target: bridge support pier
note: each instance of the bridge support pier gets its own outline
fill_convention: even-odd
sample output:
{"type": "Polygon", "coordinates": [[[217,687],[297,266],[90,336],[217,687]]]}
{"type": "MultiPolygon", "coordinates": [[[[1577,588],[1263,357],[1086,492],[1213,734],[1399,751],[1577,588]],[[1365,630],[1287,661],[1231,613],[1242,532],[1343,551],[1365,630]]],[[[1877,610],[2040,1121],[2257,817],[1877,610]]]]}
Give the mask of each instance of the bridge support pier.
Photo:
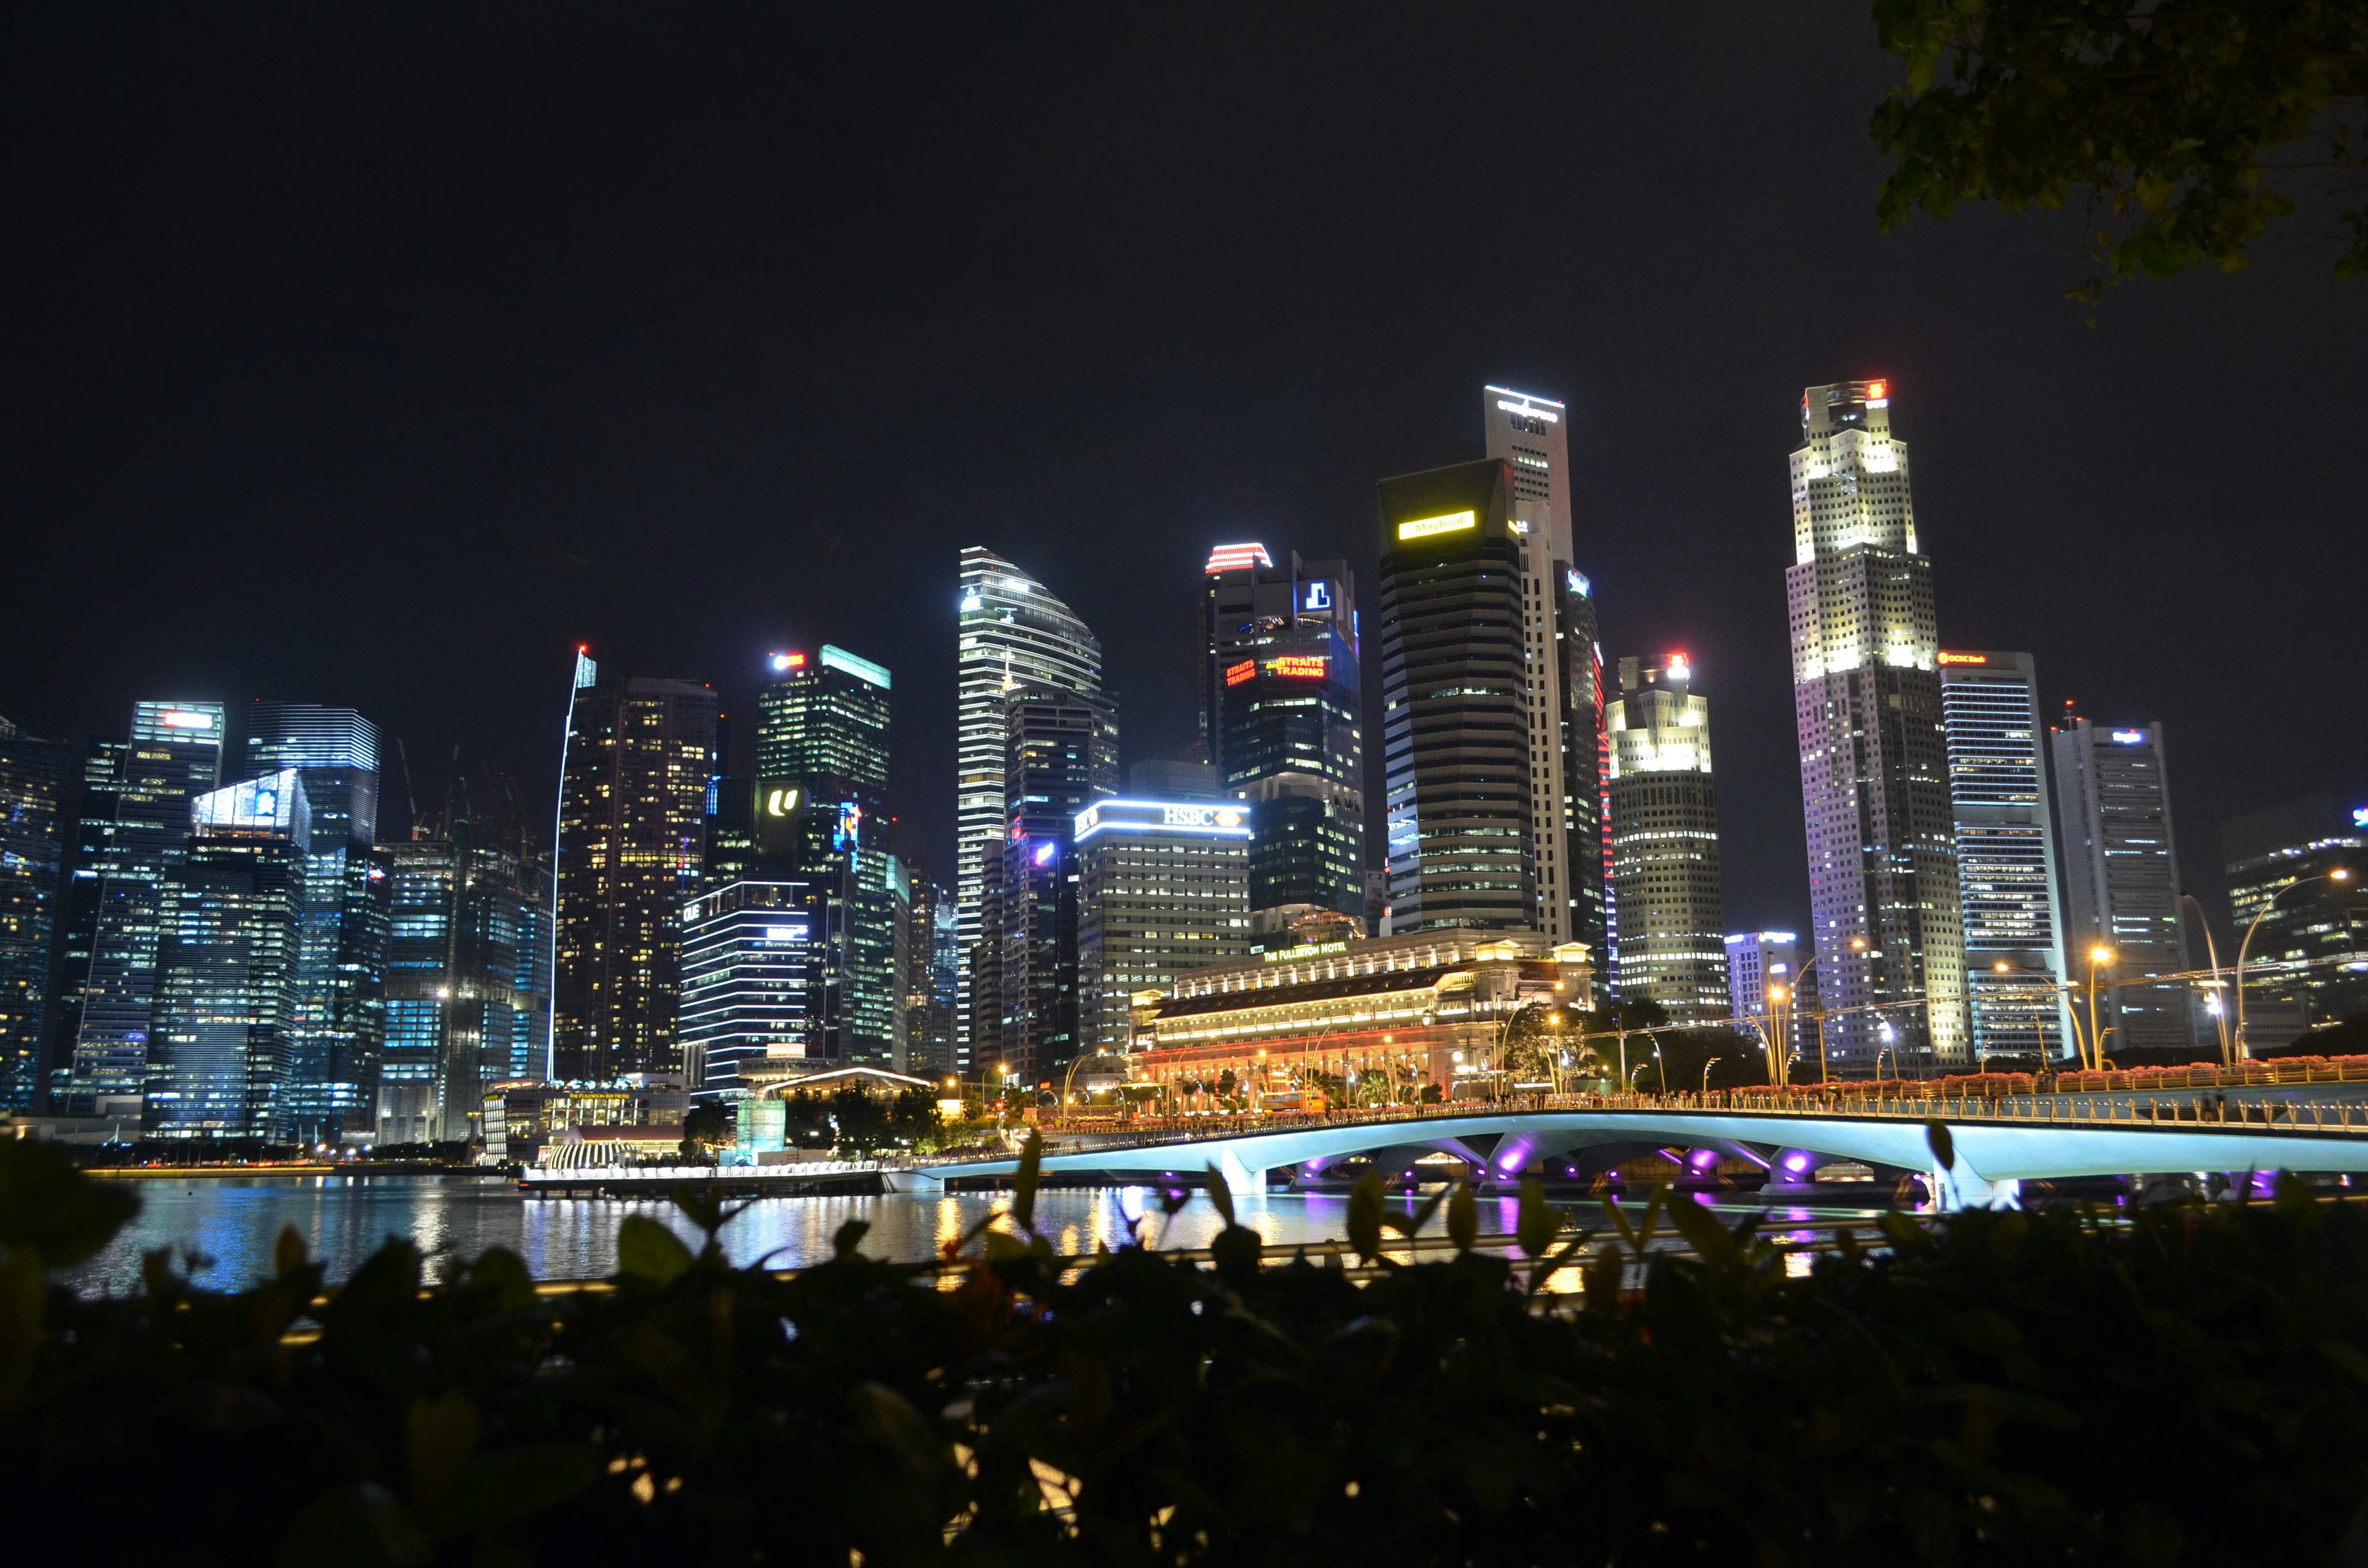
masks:
{"type": "Polygon", "coordinates": [[[1236,1149],[1229,1143],[1221,1143],[1212,1152],[1213,1157],[1210,1162],[1225,1184],[1237,1205],[1264,1207],[1267,1201],[1267,1190],[1264,1168],[1252,1170],[1242,1161],[1236,1149]]]}
{"type": "Polygon", "coordinates": [[[943,1180],[938,1176],[913,1170],[884,1170],[880,1173],[884,1192],[892,1194],[941,1194],[944,1189],[943,1180]]]}
{"type": "Polygon", "coordinates": [[[1960,1157],[1952,1169],[1944,1171],[1936,1166],[1926,1176],[1935,1197],[1936,1207],[1945,1211],[1962,1209],[1983,1209],[1998,1210],[2021,1208],[2020,1179],[1991,1180],[1978,1174],[1960,1157]]]}

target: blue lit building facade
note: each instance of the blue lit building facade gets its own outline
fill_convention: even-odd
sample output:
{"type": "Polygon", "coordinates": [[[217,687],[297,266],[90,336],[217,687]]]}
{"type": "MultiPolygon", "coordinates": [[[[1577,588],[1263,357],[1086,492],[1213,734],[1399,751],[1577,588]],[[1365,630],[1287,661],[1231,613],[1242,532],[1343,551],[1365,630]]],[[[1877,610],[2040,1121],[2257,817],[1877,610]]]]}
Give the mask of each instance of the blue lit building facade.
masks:
{"type": "Polygon", "coordinates": [[[135,704],[131,731],[114,784],[113,819],[97,871],[86,980],[82,990],[66,1096],[68,1114],[138,1119],[145,1089],[165,884],[189,837],[191,801],[218,786],[222,777],[224,713],[219,702],[141,701],[135,704]]]}
{"type": "Polygon", "coordinates": [[[309,862],[311,813],[300,776],[292,768],[210,791],[190,801],[188,835],[165,871],[155,950],[152,1033],[146,1053],[142,1132],[150,1138],[285,1139],[291,1132],[289,1091],[309,862]]]}
{"type": "Polygon", "coordinates": [[[827,1067],[825,1025],[818,1011],[826,951],[828,893],[815,883],[795,879],[746,879],[701,893],[685,905],[682,915],[682,993],[678,1012],[687,1063],[691,1063],[690,1093],[700,1104],[737,1099],[748,1093],[745,1071],[752,1062],[810,1061],[827,1067]]]}
{"type": "Polygon", "coordinates": [[[259,700],[251,707],[245,743],[247,773],[258,776],[293,768],[301,778],[313,815],[288,1097],[293,1136],[305,1142],[367,1142],[375,1136],[377,1081],[384,1027],[383,966],[388,889],[384,867],[373,859],[380,789],[379,744],[375,725],[351,709],[259,700]]]}
{"type": "Polygon", "coordinates": [[[1055,1083],[1083,1047],[1079,960],[1079,868],[1075,833],[1078,813],[1116,793],[1118,734],[1114,702],[1039,688],[1016,690],[1007,699],[1005,778],[1007,810],[1001,883],[995,911],[1002,936],[996,1020],[1006,1070],[1026,1086],[1040,1088],[1055,1083]]]}

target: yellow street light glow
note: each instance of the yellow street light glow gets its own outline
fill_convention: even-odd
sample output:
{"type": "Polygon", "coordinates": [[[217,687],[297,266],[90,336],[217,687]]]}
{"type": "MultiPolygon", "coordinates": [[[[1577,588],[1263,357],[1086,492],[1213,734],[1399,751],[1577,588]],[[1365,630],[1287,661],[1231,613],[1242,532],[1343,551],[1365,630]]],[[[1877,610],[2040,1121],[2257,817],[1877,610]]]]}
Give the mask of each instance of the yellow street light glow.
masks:
{"type": "Polygon", "coordinates": [[[1398,525],[1397,539],[1402,541],[1474,528],[1477,524],[1476,513],[1471,509],[1459,512],[1407,521],[1398,525]]]}
{"type": "Polygon", "coordinates": [[[1999,960],[1994,964],[1995,971],[2001,973],[2009,971],[2009,966],[2005,960],[1999,960]]]}
{"type": "Polygon", "coordinates": [[[2098,946],[2091,949],[2090,957],[2093,962],[2101,963],[2111,963],[2113,959],[2113,952],[2109,947],[2098,946]]]}
{"type": "Polygon", "coordinates": [[[2332,870],[2328,873],[2329,880],[2337,881],[2344,881],[2350,880],[2351,873],[2348,869],[2339,868],[2332,870]]]}

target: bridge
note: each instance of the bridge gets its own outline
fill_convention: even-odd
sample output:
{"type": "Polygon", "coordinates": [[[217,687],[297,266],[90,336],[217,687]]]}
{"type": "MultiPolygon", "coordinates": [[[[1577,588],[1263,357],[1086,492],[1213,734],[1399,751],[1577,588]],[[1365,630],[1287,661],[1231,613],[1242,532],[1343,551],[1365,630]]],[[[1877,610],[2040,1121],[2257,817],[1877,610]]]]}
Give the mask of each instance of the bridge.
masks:
{"type": "MultiPolygon", "coordinates": [[[[1115,1137],[1082,1148],[1055,1145],[1041,1158],[1042,1171],[1140,1178],[1197,1178],[1212,1165],[1236,1193],[1263,1194],[1268,1171],[1286,1165],[1309,1173],[1359,1155],[1395,1174],[1427,1153],[1451,1153],[1497,1180],[1511,1180],[1538,1162],[1583,1157],[1594,1162],[1679,1149],[1697,1166],[1733,1157],[1759,1164],[1779,1182],[1797,1182],[1818,1163],[1836,1160],[1925,1174],[1941,1206],[2018,1206],[2022,1181],[2083,1176],[2287,1171],[2310,1174],[2368,1171],[2368,1119],[2355,1104],[2311,1104],[2245,1108],[2261,1119],[2169,1119],[2158,1107],[2101,1097],[2086,1103],[1973,1100],[1894,1111],[1773,1108],[1648,1104],[1475,1109],[1435,1108],[1429,1114],[1308,1119],[1284,1128],[1229,1127],[1210,1136],[1115,1137]],[[1926,1131],[1934,1120],[1949,1128],[1954,1162],[1939,1169],[1926,1131]]],[[[937,1191],[951,1178],[1011,1175],[1016,1158],[929,1162],[881,1172],[890,1191],[937,1191]]]]}

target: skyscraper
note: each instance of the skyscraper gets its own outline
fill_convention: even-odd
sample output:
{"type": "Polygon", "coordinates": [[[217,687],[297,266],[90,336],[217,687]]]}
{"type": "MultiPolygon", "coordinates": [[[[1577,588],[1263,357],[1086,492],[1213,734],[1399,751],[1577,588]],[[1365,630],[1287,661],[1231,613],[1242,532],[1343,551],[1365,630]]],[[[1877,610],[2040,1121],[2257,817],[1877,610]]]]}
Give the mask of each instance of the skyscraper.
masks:
{"type": "Polygon", "coordinates": [[[812,883],[793,879],[748,878],[703,892],[688,903],[683,913],[683,976],[680,1023],[693,1096],[705,1103],[734,1098],[747,1091],[745,1071],[751,1062],[785,1058],[827,1064],[826,1024],[814,1011],[824,994],[819,976],[825,962],[826,892],[812,883]]]}
{"type": "Polygon", "coordinates": [[[959,966],[959,924],[951,889],[929,879],[920,868],[911,868],[905,1021],[907,1065],[902,1070],[939,1080],[956,1074],[952,1046],[959,966]]]}
{"type": "Polygon", "coordinates": [[[1508,463],[1492,459],[1385,480],[1381,484],[1380,620],[1383,643],[1384,778],[1390,886],[1388,936],[1449,926],[1533,930],[1540,921],[1532,778],[1544,778],[1546,725],[1534,724],[1524,618],[1530,602],[1508,463]]]}
{"type": "Polygon", "coordinates": [[[2176,852],[2161,725],[2100,729],[2069,712],[2050,734],[2062,830],[2072,977],[2086,983],[2093,953],[2101,949],[2112,956],[2095,961],[2102,983],[2098,1022],[2106,1055],[2135,1050],[2191,1052],[2195,1049],[2192,993],[2185,983],[2146,984],[2150,977],[2180,973],[2189,967],[2180,901],[2176,852]]]}
{"type": "Polygon", "coordinates": [[[1738,1020],[1767,1017],[1774,1008],[1770,988],[1782,986],[1789,994],[1800,966],[1797,934],[1791,932],[1770,930],[1725,935],[1724,941],[1728,979],[1730,1017],[1738,1020]]]}
{"type": "Polygon", "coordinates": [[[1000,983],[992,998],[997,1006],[1002,1060],[1023,1085],[1035,1088],[1054,1083],[1081,1049],[1079,947],[1080,879],[1076,835],[1078,814],[1116,793],[1118,743],[1114,707],[1106,699],[1021,687],[1005,699],[1007,821],[997,911],[1001,930],[1000,983]]]}
{"type": "Polygon", "coordinates": [[[188,841],[192,799],[217,787],[222,776],[223,710],[220,703],[142,701],[135,704],[131,733],[115,784],[115,816],[100,873],[87,981],[83,991],[68,1095],[70,1114],[136,1117],[145,1086],[154,997],[155,967],[166,876],[188,841]]]}
{"type": "Polygon", "coordinates": [[[287,769],[198,795],[190,803],[188,836],[165,868],[154,969],[153,1030],[146,1059],[142,1131],[153,1138],[285,1138],[290,1130],[287,1090],[296,1013],[312,813],[298,770],[287,769]]]}
{"type": "Polygon", "coordinates": [[[2066,973],[2053,822],[2044,766],[2034,662],[2028,653],[1944,650],[1938,654],[1974,1039],[1976,1054],[2067,1056],[2075,1049],[2062,983],[2066,973]]]}
{"type": "Polygon", "coordinates": [[[1131,1048],[1130,999],[1136,991],[1169,988],[1179,973],[1247,955],[1251,934],[1249,873],[1254,846],[1251,810],[1232,802],[1111,800],[1091,805],[1076,818],[1076,835],[1080,868],[1079,960],[1083,1051],[1121,1052],[1131,1048]]]}
{"type": "Polygon", "coordinates": [[[246,772],[253,777],[293,768],[300,775],[313,813],[286,1100],[291,1131],[301,1142],[334,1142],[374,1136],[376,1080],[383,1035],[384,874],[370,877],[370,850],[376,839],[380,776],[377,728],[352,709],[259,700],[249,710],[246,772]]]}
{"type": "Polygon", "coordinates": [[[1618,917],[1614,988],[1622,1000],[1657,1002],[1676,1023],[1713,1024],[1732,1017],[1713,765],[1705,700],[1691,690],[1691,665],[1684,653],[1673,653],[1657,665],[1632,657],[1620,661],[1621,696],[1609,706],[1613,888],[1618,917]]]}
{"type": "MultiPolygon", "coordinates": [[[[2220,830],[2232,912],[2237,932],[2253,931],[2246,966],[2282,961],[2298,966],[2290,973],[2252,980],[2247,983],[2248,1008],[2270,998],[2299,1006],[2306,1026],[2340,1022],[2368,1014],[2368,806],[2340,811],[2332,793],[2323,792],[2226,820],[2220,830]]],[[[2248,1021],[2249,1044],[2263,1044],[2262,1031],[2248,1021]]],[[[2233,965],[2237,954],[2226,951],[2222,961],[2233,965]]],[[[2233,1012],[2233,994],[2222,1003],[2233,1012]]]]}
{"type": "Polygon", "coordinates": [[[1888,384],[1873,380],[1807,388],[1801,407],[1804,443],[1790,458],[1796,561],[1787,573],[1796,723],[1802,764],[1813,924],[1828,1048],[1834,1062],[1873,1064],[1890,1049],[1900,1062],[1956,1064],[1969,1057],[1964,949],[1941,714],[1936,620],[1930,562],[1918,549],[1905,444],[1892,437],[1888,384]]]}
{"type": "Polygon", "coordinates": [[[62,896],[61,873],[74,772],[72,745],[26,735],[11,718],[0,713],[0,1112],[29,1112],[42,1096],[40,1072],[54,941],[62,896]]]}
{"type": "Polygon", "coordinates": [[[1286,570],[1272,569],[1263,545],[1218,547],[1204,572],[1203,729],[1224,793],[1250,804],[1249,895],[1253,933],[1269,937],[1306,915],[1340,913],[1363,920],[1363,765],[1358,631],[1353,576],[1343,561],[1305,562],[1293,551],[1286,570]]]}
{"type": "Polygon", "coordinates": [[[1099,640],[1078,617],[1038,582],[984,547],[965,547],[961,553],[957,665],[957,852],[955,881],[962,955],[955,1027],[956,1072],[972,1073],[975,1050],[1000,1050],[999,1006],[980,1007],[976,994],[982,962],[1000,971],[1000,960],[991,948],[982,960],[978,944],[1001,930],[1000,914],[986,907],[1002,887],[1006,821],[1007,694],[1024,686],[1088,698],[1101,695],[1101,648],[1099,640]],[[989,1040],[977,1038],[982,1017],[996,1019],[989,1040]]]}
{"type": "Polygon", "coordinates": [[[84,1001],[91,979],[106,867],[110,863],[119,790],[131,747],[128,739],[95,736],[83,754],[72,841],[63,876],[45,1050],[51,1105],[62,1109],[73,1104],[73,1073],[84,1001]]]}
{"type": "Polygon", "coordinates": [[[1605,812],[1605,695],[1591,582],[1577,563],[1565,404],[1509,388],[1484,387],[1483,419],[1487,455],[1508,465],[1513,519],[1523,541],[1522,632],[1527,672],[1523,708],[1532,733],[1528,756],[1531,801],[1529,828],[1541,928],[1556,943],[1581,941],[1598,957],[1597,976],[1609,976],[1604,891],[1609,869],[1605,812]]]}
{"type": "Polygon", "coordinates": [[[499,841],[488,829],[456,812],[432,835],[380,846],[371,867],[384,887],[385,960],[384,1038],[372,1132],[381,1142],[461,1142],[480,1136],[484,1095],[494,1084],[540,1076],[551,1001],[546,935],[549,884],[541,859],[499,841]]]}
{"type": "Polygon", "coordinates": [[[791,651],[772,656],[773,681],[760,692],[757,770],[758,791],[768,800],[783,790],[796,792],[798,809],[785,857],[764,858],[767,876],[788,875],[808,882],[825,899],[825,919],[815,937],[829,967],[824,1049],[815,1053],[848,1064],[887,1065],[894,1054],[901,1001],[896,972],[898,901],[885,841],[892,677],[887,668],[826,643],[814,655],[791,651]]]}
{"type": "Polygon", "coordinates": [[[553,1025],[555,1072],[560,1078],[609,1080],[626,1073],[677,1074],[685,1069],[674,1024],[679,980],[678,928],[681,907],[700,885],[709,782],[715,774],[719,699],[709,686],[680,680],[638,677],[601,682],[576,692],[567,745],[557,860],[559,919],[553,1025]]]}

